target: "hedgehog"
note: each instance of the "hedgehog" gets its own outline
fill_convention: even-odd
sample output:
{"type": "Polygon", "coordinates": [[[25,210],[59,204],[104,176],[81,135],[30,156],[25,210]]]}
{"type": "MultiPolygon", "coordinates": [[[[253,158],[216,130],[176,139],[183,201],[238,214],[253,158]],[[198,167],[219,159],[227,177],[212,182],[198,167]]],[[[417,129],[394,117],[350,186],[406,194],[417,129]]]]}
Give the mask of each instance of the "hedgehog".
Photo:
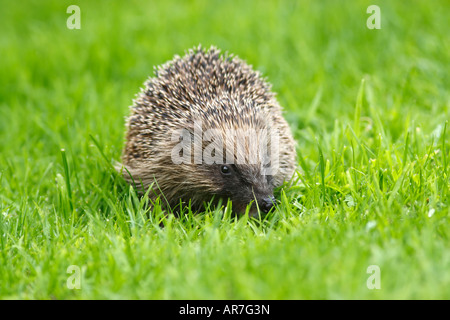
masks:
{"type": "Polygon", "coordinates": [[[170,61],[154,69],[154,77],[150,77],[133,101],[126,123],[126,141],[122,156],[121,171],[125,180],[143,192],[147,191],[153,204],[158,198],[161,205],[175,212],[188,205],[195,213],[204,210],[206,204],[226,203],[231,205],[233,213],[255,215],[270,212],[275,204],[274,189],[291,179],[296,170],[296,158],[295,143],[288,124],[282,114],[282,109],[271,89],[271,84],[243,60],[232,54],[224,53],[214,46],[204,50],[201,45],[187,51],[183,57],[177,55],[170,61]]]}

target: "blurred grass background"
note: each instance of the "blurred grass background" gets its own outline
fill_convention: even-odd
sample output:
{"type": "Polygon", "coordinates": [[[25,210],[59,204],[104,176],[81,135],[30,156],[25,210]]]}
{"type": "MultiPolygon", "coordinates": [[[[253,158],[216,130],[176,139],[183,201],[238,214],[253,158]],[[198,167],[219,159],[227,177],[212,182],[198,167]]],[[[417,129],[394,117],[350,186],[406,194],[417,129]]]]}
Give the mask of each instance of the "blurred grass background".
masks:
{"type": "MultiPolygon", "coordinates": [[[[116,146],[122,143],[123,135],[119,130],[134,95],[147,77],[152,75],[153,67],[200,43],[207,47],[211,44],[242,57],[263,73],[272,82],[292,126],[297,132],[308,126],[320,130],[332,128],[335,119],[352,118],[356,93],[363,77],[369,77],[376,94],[376,105],[386,124],[390,137],[397,138],[411,120],[419,120],[426,130],[432,130],[448,116],[449,40],[446,27],[448,6],[445,1],[429,4],[423,1],[408,3],[381,1],[382,25],[381,30],[369,30],[366,26],[368,0],[346,3],[327,1],[319,3],[294,1],[261,3],[250,1],[235,2],[203,1],[162,4],[158,2],[77,2],[81,9],[82,28],[77,30],[66,29],[67,8],[72,2],[63,0],[53,4],[27,1],[20,5],[9,2],[2,3],[1,20],[2,35],[1,40],[2,71],[1,86],[3,130],[16,145],[34,138],[34,147],[30,152],[55,152],[81,134],[94,133],[105,143],[116,146]],[[313,114],[306,112],[316,97],[320,99],[313,114]],[[47,145],[38,142],[43,135],[47,145]]],[[[81,145],[76,143],[73,150],[78,152],[81,145]]],[[[2,152],[16,151],[9,146],[2,152]]]]}
{"type": "MultiPolygon", "coordinates": [[[[444,129],[449,113],[450,37],[448,31],[449,1],[353,1],[349,2],[327,1],[131,1],[123,2],[101,1],[0,1],[0,210],[2,214],[2,285],[0,296],[42,298],[90,297],[187,298],[347,298],[370,297],[404,298],[449,297],[448,177],[445,156],[449,129],[444,129]],[[170,235],[138,237],[132,250],[145,256],[141,269],[123,269],[136,277],[134,287],[117,273],[109,283],[106,275],[90,274],[90,288],[78,293],[63,288],[66,263],[89,265],[86,261],[95,260],[89,268],[112,272],[111,260],[128,253],[116,225],[96,221],[107,225],[99,241],[86,246],[80,257],[70,250],[57,259],[58,249],[77,241],[74,235],[102,231],[102,227],[92,227],[89,219],[73,222],[69,229],[56,218],[63,210],[61,190],[55,182],[64,171],[60,149],[65,148],[69,160],[78,214],[106,210],[104,202],[115,202],[115,188],[98,149],[93,146],[92,134],[110,161],[119,160],[124,138],[124,119],[134,96],[147,78],[153,74],[153,67],[199,44],[207,47],[214,45],[246,60],[265,75],[272,84],[296,138],[303,170],[317,173],[320,143],[326,161],[331,160],[332,170],[345,176],[345,169],[337,169],[334,152],[345,145],[343,129],[346,125],[361,127],[360,141],[378,150],[379,162],[387,165],[379,170],[397,168],[404,153],[409,163],[417,163],[410,183],[417,182],[418,213],[427,214],[430,209],[424,203],[427,198],[435,204],[439,219],[431,226],[420,219],[393,232],[398,240],[414,229],[427,228],[402,242],[391,243],[392,251],[386,252],[379,248],[351,248],[355,237],[368,245],[377,238],[382,249],[389,246],[392,234],[364,235],[367,220],[333,220],[337,225],[326,226],[321,215],[286,221],[295,226],[278,229],[273,235],[286,241],[280,244],[270,235],[266,243],[244,228],[222,227],[219,239],[214,235],[197,238],[196,247],[183,237],[181,247],[169,247],[170,235]],[[408,277],[420,274],[414,269],[379,295],[366,289],[364,281],[351,278],[352,274],[376,255],[400,275],[413,260],[408,260],[409,252],[423,246],[420,252],[428,269],[419,285],[404,286],[408,277]],[[241,240],[249,246],[236,253],[235,270],[249,262],[248,269],[230,285],[217,279],[226,274],[214,260],[214,256],[226,266],[233,251],[229,246],[241,240]],[[366,7],[376,3],[381,9],[381,30],[368,30],[366,7]],[[81,8],[81,30],[68,30],[66,8],[74,3],[81,8]],[[420,162],[429,150],[440,149],[441,164],[428,168],[420,162]],[[208,277],[188,266],[198,258],[217,272],[208,277]],[[362,78],[366,87],[359,111],[361,117],[355,120],[355,106],[362,78]],[[303,249],[296,247],[297,239],[286,235],[303,233],[304,241],[311,235],[313,243],[303,249]],[[111,247],[110,238],[118,243],[103,266],[99,249],[111,247]],[[181,285],[177,272],[182,267],[192,274],[191,283],[181,285]],[[145,264],[154,265],[152,258],[162,260],[159,270],[145,275],[145,264]],[[312,261],[291,261],[299,249],[312,261]],[[167,248],[167,255],[161,250],[149,257],[144,255],[156,245],[167,248]],[[38,264],[49,249],[54,263],[38,264]],[[420,179],[428,169],[442,180],[420,179]],[[308,289],[288,286],[300,279],[307,284],[308,289]],[[229,254],[217,258],[213,243],[229,254]],[[259,278],[260,265],[286,263],[263,270],[259,278]],[[351,259],[361,256],[364,263],[358,264],[351,259]],[[153,279],[166,272],[165,281],[153,279]],[[72,230],[60,239],[61,230],[72,230]],[[430,199],[427,188],[437,197],[430,199]],[[424,237],[430,240],[425,244],[419,243],[424,237]],[[396,270],[395,259],[402,261],[396,270]],[[93,287],[103,282],[103,289],[93,287]]],[[[367,202],[358,212],[373,212],[390,220],[388,202],[396,212],[411,200],[389,200],[387,191],[383,212],[376,202],[367,202]]],[[[351,164],[356,170],[365,171],[369,159],[359,155],[354,163],[350,154],[342,155],[342,164],[351,164]]],[[[324,214],[334,206],[320,207],[317,196],[304,196],[307,209],[324,214]]],[[[391,170],[385,175],[394,177],[385,184],[395,189],[399,173],[391,170]]],[[[331,183],[339,188],[340,181],[331,179],[331,183]]]]}
{"type": "Polygon", "coordinates": [[[132,99],[145,79],[153,74],[153,67],[200,43],[205,46],[213,45],[242,57],[268,77],[287,112],[286,116],[297,134],[307,126],[319,131],[332,128],[336,119],[353,118],[355,95],[363,77],[368,77],[375,92],[373,98],[386,126],[387,134],[395,140],[410,122],[416,120],[428,131],[443,123],[448,113],[448,93],[450,53],[447,25],[448,4],[444,1],[433,2],[417,1],[410,3],[381,1],[382,27],[379,31],[366,28],[368,0],[349,3],[300,1],[286,1],[263,3],[251,1],[234,2],[202,1],[162,4],[158,2],[77,2],[81,9],[81,30],[68,30],[66,25],[68,1],[53,3],[27,1],[21,4],[4,2],[0,13],[2,70],[0,89],[3,135],[2,151],[17,155],[17,147],[33,139],[31,155],[53,154],[72,141],[77,141],[71,147],[74,153],[81,152],[80,135],[95,134],[108,145],[121,146],[123,135],[120,130],[132,99]],[[316,98],[315,110],[308,111],[316,98]]]}

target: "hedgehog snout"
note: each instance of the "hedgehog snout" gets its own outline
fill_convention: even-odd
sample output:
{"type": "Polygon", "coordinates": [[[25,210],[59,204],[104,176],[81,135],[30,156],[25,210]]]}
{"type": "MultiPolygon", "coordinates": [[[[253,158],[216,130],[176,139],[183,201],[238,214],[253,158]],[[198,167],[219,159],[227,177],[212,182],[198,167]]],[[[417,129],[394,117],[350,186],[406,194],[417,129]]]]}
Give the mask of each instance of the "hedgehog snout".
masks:
{"type": "Polygon", "coordinates": [[[275,197],[272,195],[264,197],[259,201],[259,207],[262,212],[267,213],[275,206],[275,197]]]}
{"type": "Polygon", "coordinates": [[[250,190],[248,189],[236,187],[236,191],[233,195],[229,197],[233,203],[233,207],[237,213],[244,214],[248,205],[250,205],[250,209],[249,214],[252,216],[257,216],[259,212],[263,214],[267,214],[275,207],[276,201],[275,197],[273,195],[273,191],[269,189],[259,190],[254,188],[254,185],[250,190]]]}

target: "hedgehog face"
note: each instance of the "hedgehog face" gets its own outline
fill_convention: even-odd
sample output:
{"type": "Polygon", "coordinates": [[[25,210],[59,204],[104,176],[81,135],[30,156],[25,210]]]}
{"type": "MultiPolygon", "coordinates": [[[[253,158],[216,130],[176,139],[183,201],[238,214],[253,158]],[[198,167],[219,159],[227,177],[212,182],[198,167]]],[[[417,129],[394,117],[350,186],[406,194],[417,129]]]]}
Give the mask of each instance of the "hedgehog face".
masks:
{"type": "Polygon", "coordinates": [[[261,120],[255,117],[250,117],[248,123],[234,123],[230,120],[227,125],[234,124],[234,126],[215,128],[207,125],[201,146],[203,163],[193,172],[204,171],[204,181],[209,181],[211,194],[225,200],[230,199],[232,203],[233,211],[238,214],[246,213],[247,205],[251,204],[249,213],[256,216],[258,212],[267,213],[274,207],[273,190],[275,186],[273,176],[277,171],[278,155],[276,148],[278,142],[274,137],[278,132],[272,132],[265,127],[271,121],[266,121],[261,126],[261,120]]]}
{"type": "Polygon", "coordinates": [[[239,164],[223,164],[208,166],[208,174],[210,178],[215,184],[215,190],[214,195],[225,200],[230,198],[233,208],[233,212],[240,214],[244,214],[248,205],[251,204],[249,214],[253,216],[258,215],[258,208],[261,213],[268,213],[274,207],[275,201],[273,194],[272,176],[267,175],[263,175],[259,167],[255,165],[239,164]]]}

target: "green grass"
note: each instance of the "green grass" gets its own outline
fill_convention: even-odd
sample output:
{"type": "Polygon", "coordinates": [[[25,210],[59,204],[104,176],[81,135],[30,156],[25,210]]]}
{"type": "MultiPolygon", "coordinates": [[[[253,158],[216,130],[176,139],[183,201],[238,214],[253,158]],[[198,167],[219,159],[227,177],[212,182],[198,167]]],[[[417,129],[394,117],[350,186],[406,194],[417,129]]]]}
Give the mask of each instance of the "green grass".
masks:
{"type": "Polygon", "coordinates": [[[381,30],[369,30],[366,26],[368,1],[308,1],[302,2],[236,1],[152,2],[114,3],[103,1],[13,2],[0,2],[0,298],[30,299],[412,299],[450,299],[449,129],[450,39],[448,31],[449,4],[445,1],[378,1],[382,19],[381,30]],[[263,219],[243,218],[236,220],[221,208],[211,208],[195,216],[187,208],[180,219],[164,215],[158,206],[151,213],[146,209],[147,197],[140,198],[115,174],[112,165],[119,160],[124,139],[124,119],[133,98],[154,67],[198,44],[213,45],[240,56],[269,78],[284,109],[298,144],[300,180],[278,191],[279,209],[263,219]],[[77,3],[81,9],[81,30],[66,29],[67,7],[77,3]],[[380,268],[381,289],[369,289],[367,268],[373,264],[380,268]],[[81,268],[81,289],[68,289],[71,265],[81,268]]]}

